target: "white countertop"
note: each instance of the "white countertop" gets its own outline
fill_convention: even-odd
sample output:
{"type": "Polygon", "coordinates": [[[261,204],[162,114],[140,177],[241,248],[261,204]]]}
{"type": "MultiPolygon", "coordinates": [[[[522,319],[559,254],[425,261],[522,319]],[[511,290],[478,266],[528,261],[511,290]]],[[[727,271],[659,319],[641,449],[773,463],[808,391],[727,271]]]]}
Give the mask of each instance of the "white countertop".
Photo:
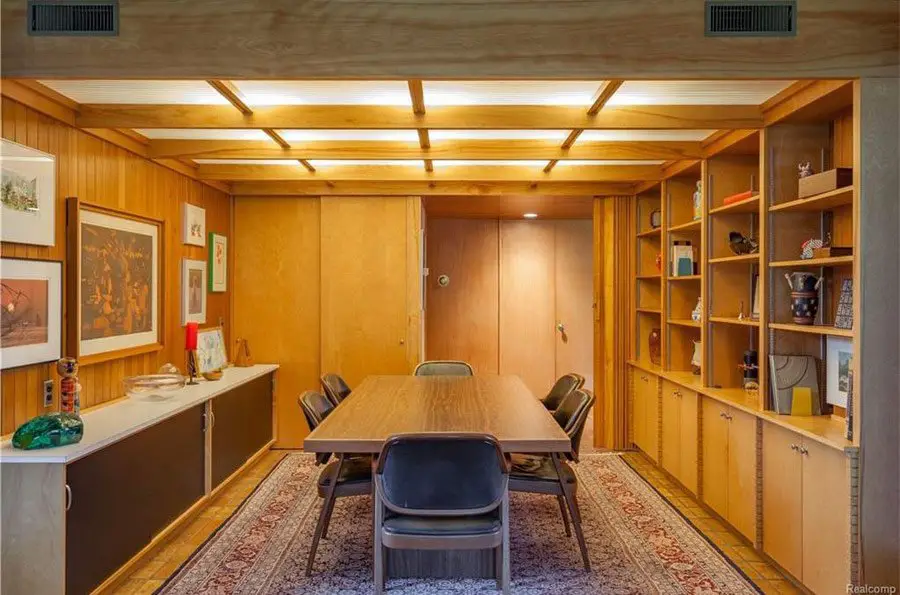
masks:
{"type": "Polygon", "coordinates": [[[230,367],[224,370],[223,378],[217,381],[206,381],[201,379],[197,385],[189,386],[174,392],[171,398],[163,401],[144,401],[130,398],[126,400],[85,413],[82,417],[84,424],[84,435],[79,443],[60,447],[25,451],[13,448],[9,441],[4,441],[0,447],[0,463],[70,463],[232,389],[240,385],[275,371],[279,365],[261,364],[243,368],[230,367]]]}

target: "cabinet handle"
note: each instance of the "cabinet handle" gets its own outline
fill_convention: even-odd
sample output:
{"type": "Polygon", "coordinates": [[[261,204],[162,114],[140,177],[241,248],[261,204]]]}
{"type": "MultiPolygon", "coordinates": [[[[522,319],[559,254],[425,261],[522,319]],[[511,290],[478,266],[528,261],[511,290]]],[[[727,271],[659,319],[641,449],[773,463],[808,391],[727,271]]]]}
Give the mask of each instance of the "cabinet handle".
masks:
{"type": "Polygon", "coordinates": [[[720,412],[720,418],[727,419],[725,412],[720,412]]]}
{"type": "Polygon", "coordinates": [[[202,431],[205,433],[211,429],[211,425],[210,418],[208,413],[203,413],[202,416],[203,422],[202,431]]]}
{"type": "Polygon", "coordinates": [[[800,449],[800,447],[799,446],[795,444],[791,444],[790,446],[791,450],[795,451],[799,451],[800,449]]]}
{"type": "Polygon", "coordinates": [[[65,484],[65,496],[66,494],[65,503],[65,511],[69,511],[71,507],[73,498],[72,495],[72,491],[70,485],[65,484]]]}
{"type": "Polygon", "coordinates": [[[210,409],[211,420],[211,424],[210,429],[214,428],[214,427],[216,423],[216,419],[214,410],[210,409]]]}
{"type": "Polygon", "coordinates": [[[799,449],[799,453],[802,455],[809,455],[809,452],[807,448],[802,446],[800,446],[799,449]]]}
{"type": "Polygon", "coordinates": [[[642,381],[647,382],[648,382],[648,377],[645,375],[643,375],[640,377],[642,381]]]}
{"type": "Polygon", "coordinates": [[[729,414],[725,414],[725,418],[728,422],[729,421],[733,420],[733,417],[729,414]]]}

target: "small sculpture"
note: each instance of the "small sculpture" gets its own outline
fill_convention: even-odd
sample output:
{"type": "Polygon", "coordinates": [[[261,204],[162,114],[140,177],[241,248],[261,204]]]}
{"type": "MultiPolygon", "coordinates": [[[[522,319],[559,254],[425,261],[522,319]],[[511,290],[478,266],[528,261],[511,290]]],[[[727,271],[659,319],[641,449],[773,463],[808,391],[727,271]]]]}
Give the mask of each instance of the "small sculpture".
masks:
{"type": "Polygon", "coordinates": [[[700,375],[701,373],[702,362],[701,345],[701,341],[693,341],[693,351],[691,360],[692,372],[695,375],[700,375]]]}
{"type": "Polygon", "coordinates": [[[813,325],[817,316],[819,304],[818,291],[823,278],[817,278],[814,274],[805,272],[796,272],[789,274],[785,273],[785,277],[791,290],[791,308],[793,323],[803,325],[813,325]]]}
{"type": "Polygon", "coordinates": [[[80,410],[80,394],[81,386],[77,378],[78,366],[77,360],[73,358],[63,358],[57,361],[57,371],[61,377],[60,382],[60,408],[62,412],[67,413],[78,414],[80,410]]]}
{"type": "Polygon", "coordinates": [[[753,254],[758,252],[759,248],[759,242],[751,236],[752,237],[746,237],[738,231],[731,231],[729,234],[729,245],[733,253],[737,255],[753,254]]]}
{"type": "Polygon", "coordinates": [[[696,183],[696,189],[693,195],[693,199],[692,203],[693,209],[693,220],[697,220],[701,219],[702,213],[702,181],[698,180],[696,183]]]}
{"type": "Polygon", "coordinates": [[[798,164],[798,178],[805,178],[810,176],[815,173],[812,167],[811,162],[807,161],[798,164]]]}
{"type": "Polygon", "coordinates": [[[696,306],[691,313],[691,319],[696,322],[700,322],[702,315],[702,302],[700,297],[698,297],[696,306]]]}
{"type": "Polygon", "coordinates": [[[30,450],[62,446],[80,442],[83,436],[83,421],[76,413],[62,412],[56,412],[32,418],[20,426],[13,435],[12,444],[15,449],[30,450]]]}

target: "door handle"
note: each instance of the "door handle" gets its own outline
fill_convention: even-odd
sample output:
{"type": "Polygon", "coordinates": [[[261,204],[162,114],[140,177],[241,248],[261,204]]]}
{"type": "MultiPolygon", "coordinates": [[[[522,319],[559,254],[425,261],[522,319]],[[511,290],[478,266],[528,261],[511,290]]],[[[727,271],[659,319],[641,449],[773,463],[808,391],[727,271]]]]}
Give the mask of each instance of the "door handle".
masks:
{"type": "Polygon", "coordinates": [[[68,511],[71,509],[72,502],[73,500],[72,495],[72,491],[70,485],[65,484],[65,510],[68,511]]]}
{"type": "Polygon", "coordinates": [[[560,332],[561,333],[565,333],[565,325],[561,322],[557,322],[556,326],[556,330],[560,332]]]}

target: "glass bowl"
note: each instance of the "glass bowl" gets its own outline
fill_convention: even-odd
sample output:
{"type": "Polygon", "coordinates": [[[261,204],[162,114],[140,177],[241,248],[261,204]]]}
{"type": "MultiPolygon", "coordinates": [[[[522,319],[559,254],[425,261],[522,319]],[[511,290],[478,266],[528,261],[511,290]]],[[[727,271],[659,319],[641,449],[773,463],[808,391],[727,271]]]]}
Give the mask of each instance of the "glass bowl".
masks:
{"type": "Polygon", "coordinates": [[[150,374],[124,378],[123,383],[126,395],[134,399],[154,401],[166,400],[174,396],[174,392],[184,387],[187,379],[180,374],[150,374]]]}

